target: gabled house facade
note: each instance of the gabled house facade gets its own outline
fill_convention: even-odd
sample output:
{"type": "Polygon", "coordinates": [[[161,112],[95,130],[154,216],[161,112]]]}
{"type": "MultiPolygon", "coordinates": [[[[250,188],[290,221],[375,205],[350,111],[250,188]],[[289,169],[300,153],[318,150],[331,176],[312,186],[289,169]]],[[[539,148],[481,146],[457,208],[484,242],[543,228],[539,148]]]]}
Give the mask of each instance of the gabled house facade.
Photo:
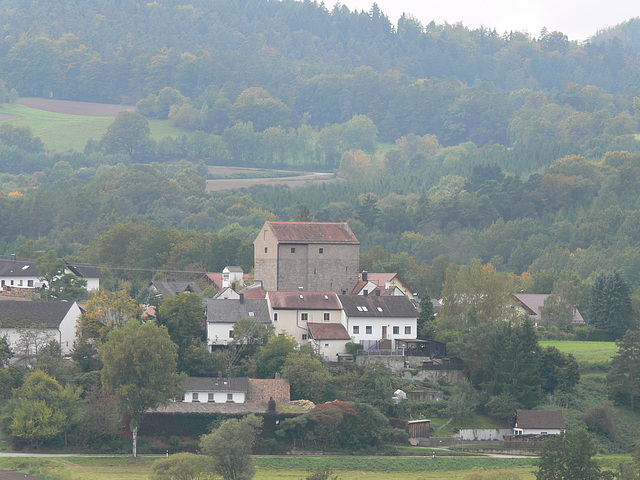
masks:
{"type": "Polygon", "coordinates": [[[150,285],[151,291],[157,296],[164,298],[169,298],[181,293],[191,293],[202,294],[202,290],[196,282],[182,281],[168,280],[166,281],[152,281],[150,285]]]}
{"type": "MultiPolygon", "coordinates": [[[[545,301],[550,294],[538,294],[516,293],[511,295],[515,300],[516,308],[520,309],[521,312],[527,314],[533,322],[535,326],[542,324],[541,308],[544,306],[545,301]]],[[[586,323],[577,308],[574,308],[574,314],[571,323],[574,325],[583,325],[586,323]]]]}
{"type": "Polygon", "coordinates": [[[249,390],[249,379],[246,377],[188,377],[185,388],[184,402],[217,403],[245,403],[248,390],[249,390]]]}
{"type": "MultiPolygon", "coordinates": [[[[35,291],[46,286],[39,276],[37,264],[35,260],[29,259],[0,259],[0,290],[13,289],[29,291],[35,291]]],[[[99,289],[100,279],[103,276],[97,268],[89,264],[65,262],[66,266],[66,272],[71,273],[87,281],[86,289],[90,291],[99,289]]]]}
{"type": "Polygon", "coordinates": [[[267,301],[263,299],[245,299],[243,294],[239,294],[239,298],[214,299],[210,298],[205,299],[206,311],[207,342],[211,350],[228,345],[233,339],[233,332],[236,322],[241,319],[246,318],[252,319],[258,322],[267,324],[271,323],[267,301]]]}
{"type": "Polygon", "coordinates": [[[37,265],[34,260],[21,260],[20,259],[0,259],[0,289],[26,289],[33,290],[43,287],[43,282],[39,279],[37,265]]]}
{"type": "Polygon", "coordinates": [[[340,324],[342,315],[341,306],[336,293],[331,291],[319,292],[300,291],[267,291],[267,297],[270,317],[276,333],[285,333],[294,337],[299,344],[309,342],[309,323],[340,324]]]}
{"type": "Polygon", "coordinates": [[[308,322],[308,340],[318,354],[326,361],[338,361],[338,355],[346,352],[346,344],[352,340],[346,329],[341,323],[324,323],[308,322]]]}
{"type": "Polygon", "coordinates": [[[33,340],[29,354],[36,354],[35,349],[40,345],[44,345],[52,339],[60,343],[63,354],[68,355],[73,350],[78,324],[82,313],[76,302],[1,300],[0,305],[0,336],[6,335],[13,350],[19,344],[22,333],[28,331],[32,333],[33,340]]]}
{"type": "Polygon", "coordinates": [[[346,328],[353,341],[364,345],[365,350],[394,350],[398,347],[397,342],[401,340],[411,340],[417,338],[417,319],[419,314],[414,302],[405,296],[363,295],[338,295],[343,309],[343,316],[342,323],[346,328]]]}
{"type": "Polygon", "coordinates": [[[213,286],[218,290],[230,287],[239,287],[243,287],[249,279],[250,275],[243,272],[242,268],[238,266],[226,266],[221,273],[212,272],[204,274],[203,281],[204,281],[213,286]]]}
{"type": "Polygon", "coordinates": [[[289,222],[273,222],[267,221],[254,241],[255,279],[260,280],[267,291],[297,291],[300,287],[305,291],[317,291],[350,292],[358,279],[360,244],[347,223],[289,222]]]}
{"type": "Polygon", "coordinates": [[[410,299],[414,299],[415,293],[403,279],[396,273],[373,273],[364,271],[359,274],[359,281],[352,293],[356,295],[361,295],[374,294],[378,291],[380,295],[405,295],[410,299]]]}
{"type": "Polygon", "coordinates": [[[516,414],[513,426],[513,431],[514,435],[556,435],[565,431],[566,426],[562,411],[558,410],[516,410],[516,414]]]}

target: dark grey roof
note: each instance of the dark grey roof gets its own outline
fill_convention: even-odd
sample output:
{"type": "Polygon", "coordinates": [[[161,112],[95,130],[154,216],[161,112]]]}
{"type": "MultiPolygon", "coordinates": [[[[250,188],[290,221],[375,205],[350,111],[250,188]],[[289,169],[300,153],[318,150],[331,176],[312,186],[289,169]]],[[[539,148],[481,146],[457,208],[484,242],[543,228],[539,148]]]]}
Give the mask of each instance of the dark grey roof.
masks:
{"type": "Polygon", "coordinates": [[[36,262],[33,260],[22,260],[4,259],[0,259],[0,276],[7,277],[25,277],[29,276],[38,277],[38,270],[36,262]]]}
{"type": "Polygon", "coordinates": [[[516,410],[515,427],[517,428],[532,429],[541,429],[545,428],[552,429],[565,429],[566,427],[562,411],[558,410],[516,410]]]}
{"type": "Polygon", "coordinates": [[[233,377],[229,378],[225,377],[188,377],[185,387],[185,391],[212,392],[247,392],[249,387],[249,381],[248,377],[233,377]]]}
{"type": "Polygon", "coordinates": [[[340,301],[347,316],[352,317],[418,317],[418,312],[414,303],[405,296],[401,296],[355,295],[339,295],[340,301]]]}
{"type": "Polygon", "coordinates": [[[95,266],[83,263],[75,263],[65,262],[70,271],[76,275],[82,278],[102,278],[102,274],[95,266]]]}
{"type": "Polygon", "coordinates": [[[3,300],[0,303],[0,327],[5,328],[33,328],[41,326],[48,328],[58,328],[60,324],[75,302],[35,301],[3,300]]]}
{"type": "Polygon", "coordinates": [[[181,293],[187,292],[201,294],[202,292],[201,288],[194,282],[182,281],[154,281],[150,283],[155,287],[157,291],[165,297],[171,297],[181,293]]]}
{"type": "Polygon", "coordinates": [[[242,303],[240,299],[216,299],[206,298],[207,321],[213,323],[234,323],[243,318],[255,319],[258,323],[271,323],[267,302],[265,299],[245,299],[242,303]]]}

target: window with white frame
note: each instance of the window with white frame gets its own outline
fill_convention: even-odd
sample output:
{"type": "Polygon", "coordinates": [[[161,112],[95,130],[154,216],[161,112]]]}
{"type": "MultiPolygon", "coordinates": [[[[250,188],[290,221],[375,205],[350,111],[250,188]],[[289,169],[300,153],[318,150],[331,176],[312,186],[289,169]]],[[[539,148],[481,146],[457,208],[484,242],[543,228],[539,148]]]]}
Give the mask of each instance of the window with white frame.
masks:
{"type": "Polygon", "coordinates": [[[393,326],[393,334],[395,335],[399,334],[400,329],[399,326],[393,326]]]}
{"type": "Polygon", "coordinates": [[[300,314],[300,317],[301,321],[308,321],[308,313],[304,312],[300,314]]]}
{"type": "Polygon", "coordinates": [[[365,329],[365,333],[368,334],[372,334],[372,326],[366,326],[365,329]]]}
{"type": "Polygon", "coordinates": [[[208,393],[208,402],[214,402],[214,393],[208,393]]]}
{"type": "Polygon", "coordinates": [[[234,400],[233,393],[228,393],[227,396],[227,402],[234,402],[234,400]]]}
{"type": "Polygon", "coordinates": [[[323,320],[326,322],[329,322],[330,320],[330,313],[328,312],[324,312],[323,316],[323,320]]]}
{"type": "Polygon", "coordinates": [[[273,321],[276,322],[277,322],[279,317],[278,312],[274,312],[273,317],[273,321]]]}
{"type": "Polygon", "coordinates": [[[353,334],[359,334],[359,326],[355,325],[352,330],[353,330],[353,334]]]}
{"type": "Polygon", "coordinates": [[[409,335],[413,332],[410,331],[412,330],[411,326],[405,326],[405,331],[404,333],[408,335],[409,335]]]}
{"type": "Polygon", "coordinates": [[[197,392],[193,392],[192,395],[192,401],[195,402],[199,402],[198,395],[198,393],[197,392]]]}

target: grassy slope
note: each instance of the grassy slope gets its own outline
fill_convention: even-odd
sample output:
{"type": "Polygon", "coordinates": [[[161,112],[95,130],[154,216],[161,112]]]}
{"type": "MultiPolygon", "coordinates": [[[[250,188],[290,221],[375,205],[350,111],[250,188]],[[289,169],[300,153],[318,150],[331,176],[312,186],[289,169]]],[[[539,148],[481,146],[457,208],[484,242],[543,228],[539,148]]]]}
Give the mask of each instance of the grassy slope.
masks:
{"type": "Polygon", "coordinates": [[[540,344],[544,347],[551,345],[556,347],[562,352],[567,354],[572,353],[578,362],[595,363],[604,363],[608,362],[618,349],[614,342],[593,342],[571,341],[541,341],[540,344]]]}
{"type": "MultiPolygon", "coordinates": [[[[533,459],[459,458],[435,457],[410,458],[392,457],[256,457],[257,471],[255,480],[296,479],[305,478],[309,470],[315,467],[329,464],[341,480],[369,479],[374,480],[402,480],[410,478],[450,480],[464,478],[474,469],[499,469],[505,472],[518,473],[521,480],[533,479],[532,471],[533,459]]],[[[0,458],[0,468],[10,468],[52,479],[69,480],[110,480],[116,478],[122,480],[140,480],[148,478],[155,458],[143,457],[135,461],[128,457],[104,457],[98,458],[74,457],[64,458],[0,458]]]]}
{"type": "MultiPolygon", "coordinates": [[[[99,117],[61,114],[32,108],[17,104],[5,104],[0,106],[0,113],[20,116],[4,121],[16,125],[28,125],[35,136],[40,137],[47,149],[61,152],[69,150],[82,151],[87,141],[91,138],[99,140],[113,121],[115,117],[99,117]]],[[[168,120],[150,120],[149,122],[152,138],[158,140],[166,136],[178,137],[189,133],[187,131],[173,127],[168,120]]]]}

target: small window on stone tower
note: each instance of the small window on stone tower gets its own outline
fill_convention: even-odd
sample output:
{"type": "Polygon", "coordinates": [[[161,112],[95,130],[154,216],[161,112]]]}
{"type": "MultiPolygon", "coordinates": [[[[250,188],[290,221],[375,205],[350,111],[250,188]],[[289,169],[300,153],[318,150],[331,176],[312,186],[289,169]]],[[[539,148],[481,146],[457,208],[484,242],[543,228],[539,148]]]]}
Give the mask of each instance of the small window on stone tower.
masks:
{"type": "Polygon", "coordinates": [[[296,251],[295,247],[291,247],[291,253],[294,254],[295,254],[296,251]]]}
{"type": "Polygon", "coordinates": [[[319,254],[323,254],[324,253],[324,249],[323,248],[319,248],[319,254]]]}
{"type": "Polygon", "coordinates": [[[268,247],[265,247],[264,251],[266,252],[264,253],[268,253],[268,247]]]}

